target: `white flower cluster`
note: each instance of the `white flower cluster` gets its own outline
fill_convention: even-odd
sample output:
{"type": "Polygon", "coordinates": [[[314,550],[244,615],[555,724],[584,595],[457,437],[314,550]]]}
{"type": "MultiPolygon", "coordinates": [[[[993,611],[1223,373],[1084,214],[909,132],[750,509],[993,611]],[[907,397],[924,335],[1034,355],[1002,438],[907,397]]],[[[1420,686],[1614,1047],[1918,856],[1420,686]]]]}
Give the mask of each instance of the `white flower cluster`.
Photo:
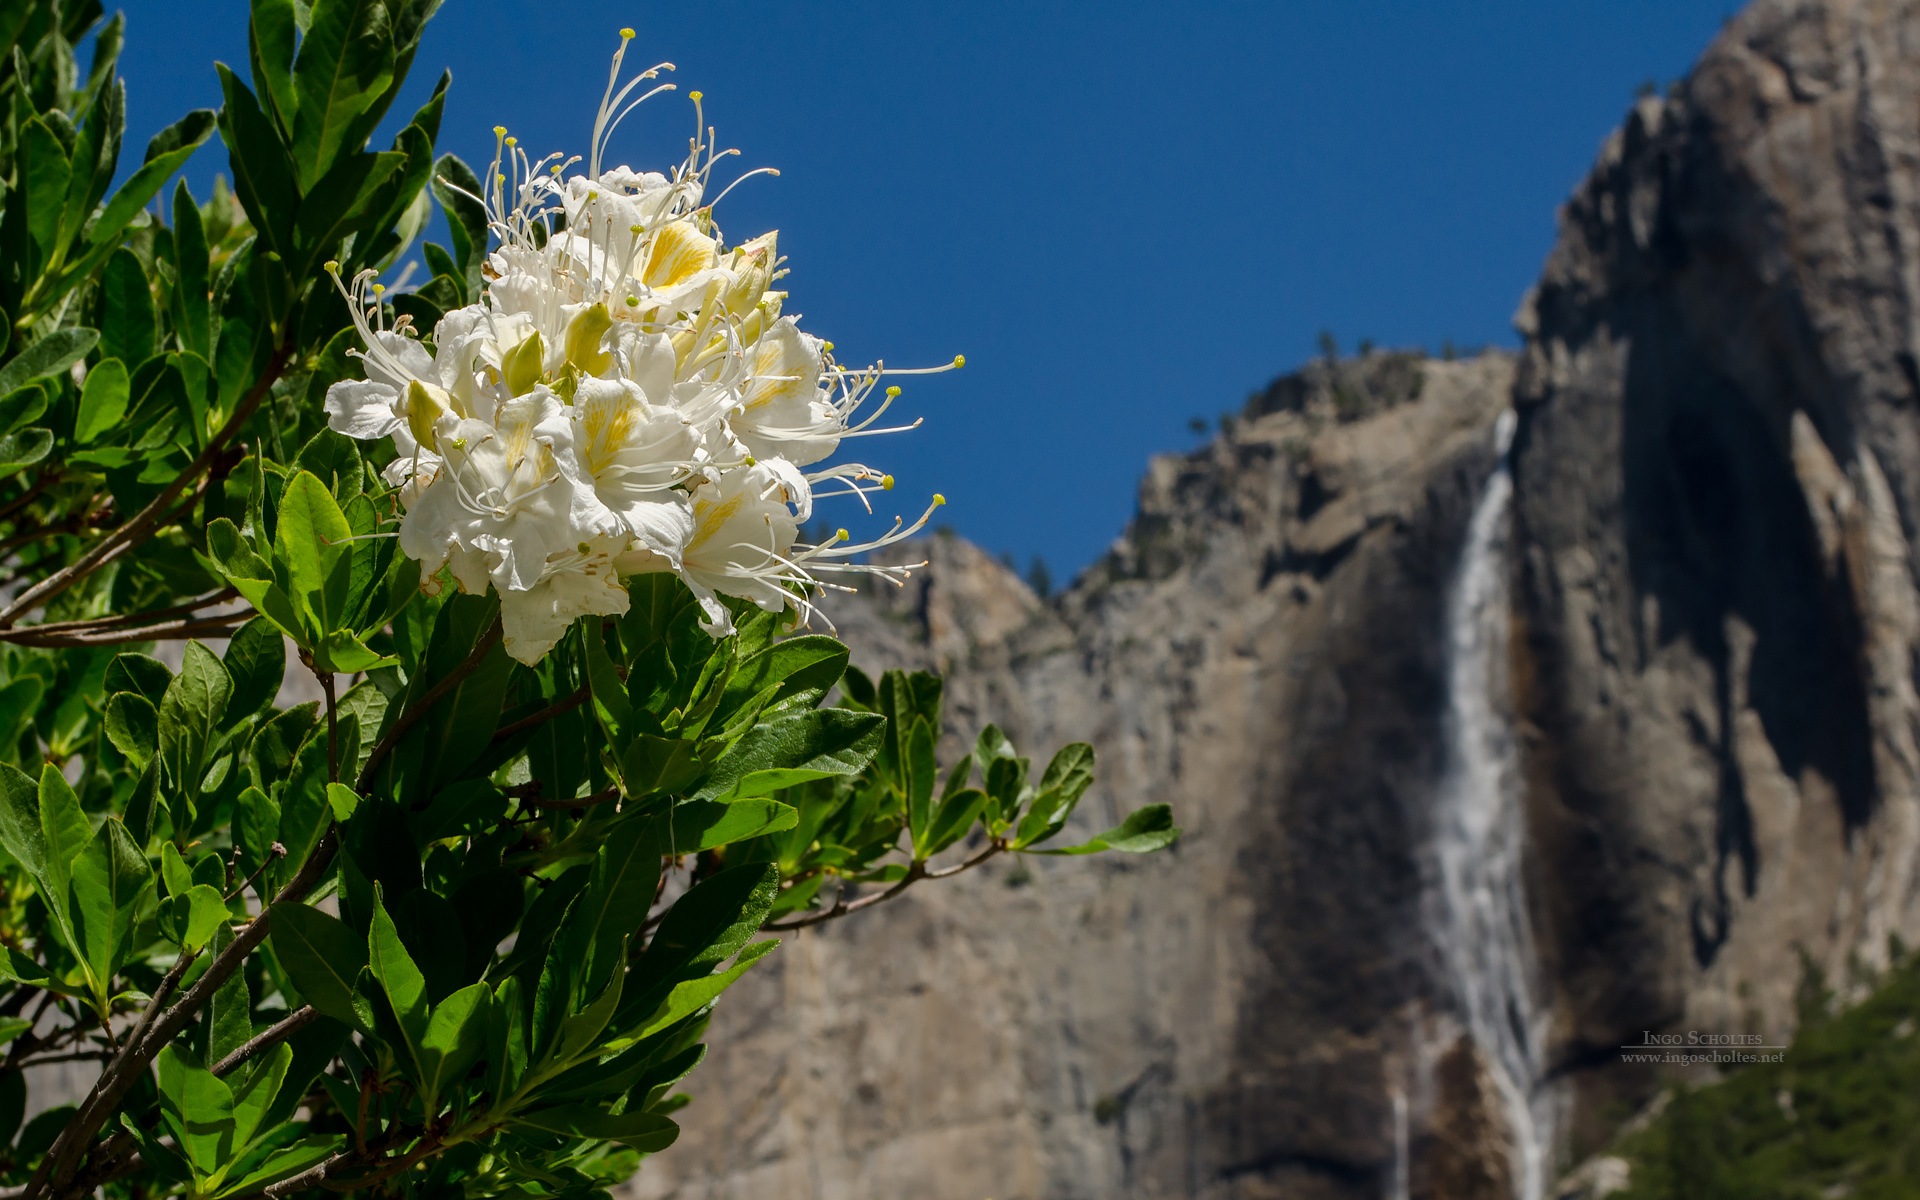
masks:
{"type": "Polygon", "coordinates": [[[536,663],[580,616],[620,614],[629,605],[624,576],[674,570],[695,593],[715,637],[732,632],[729,614],[717,593],[743,598],[769,611],[813,609],[808,596],[825,575],[859,570],[899,580],[905,569],[854,564],[850,558],[920,531],[933,511],[866,544],[850,545],[845,529],[815,545],[795,544],[821,484],[861,499],[893,479],[857,462],[820,467],[848,437],[883,432],[872,425],[900,390],[889,386],[877,411],[856,423],[856,414],[885,375],[919,373],[836,365],[831,348],[784,315],[775,233],[726,247],[705,197],[718,153],[700,115],[688,158],[669,174],[601,167],[601,153],[621,118],[667,84],[629,100],[632,91],[672,64],[660,64],[620,87],[621,60],[633,31],[623,29],[584,174],[570,174],[579,158],[531,160],[504,132],[482,197],[497,245],[486,261],[485,301],[446,314],[425,345],[403,319],[389,328],[370,272],[346,289],[363,344],[365,380],[336,383],[325,396],[331,428],[358,439],[393,438],[398,454],[386,473],[406,508],[397,537],[430,580],[444,565],[464,592],[499,592],[507,651],[522,663],[536,663]]]}

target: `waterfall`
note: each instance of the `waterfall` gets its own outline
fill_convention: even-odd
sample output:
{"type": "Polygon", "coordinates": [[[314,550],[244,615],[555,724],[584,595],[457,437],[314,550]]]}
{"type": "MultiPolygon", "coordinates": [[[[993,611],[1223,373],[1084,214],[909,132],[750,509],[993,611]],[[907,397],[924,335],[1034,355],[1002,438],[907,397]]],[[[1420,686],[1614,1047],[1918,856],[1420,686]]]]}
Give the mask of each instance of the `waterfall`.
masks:
{"type": "Polygon", "coordinates": [[[1520,802],[1515,736],[1509,717],[1507,645],[1509,637],[1508,553],[1512,480],[1507,459],[1517,416],[1508,409],[1495,425],[1498,459],[1474,511],[1447,604],[1448,745],[1434,823],[1439,884],[1434,929],[1461,1018],[1492,1075],[1509,1134],[1516,1200],[1542,1200],[1553,1140],[1553,1105],[1542,1078],[1546,1026],[1523,883],[1524,822],[1520,802]]]}

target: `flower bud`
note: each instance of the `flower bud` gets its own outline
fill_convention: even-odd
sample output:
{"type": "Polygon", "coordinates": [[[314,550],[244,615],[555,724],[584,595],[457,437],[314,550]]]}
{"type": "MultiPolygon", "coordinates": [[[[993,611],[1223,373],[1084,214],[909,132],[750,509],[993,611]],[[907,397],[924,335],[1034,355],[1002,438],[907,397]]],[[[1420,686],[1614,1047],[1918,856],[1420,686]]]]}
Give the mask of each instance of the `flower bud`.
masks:
{"type": "Polygon", "coordinates": [[[777,231],[771,231],[734,249],[729,266],[735,278],[723,295],[723,303],[728,314],[737,318],[745,317],[756,309],[771,282],[777,258],[777,231]]]}
{"type": "Polygon", "coordinates": [[[406,418],[409,429],[420,446],[430,450],[438,450],[435,423],[449,411],[448,397],[442,389],[416,379],[409,381],[406,394],[406,418]]]}
{"type": "Polygon", "coordinates": [[[613,363],[612,355],[600,348],[604,336],[612,326],[612,317],[607,305],[601,301],[577,314],[570,322],[565,333],[564,346],[566,360],[588,375],[599,376],[608,370],[613,363]]]}
{"type": "Polygon", "coordinates": [[[545,351],[543,338],[536,330],[502,356],[501,375],[510,395],[518,397],[533,390],[542,380],[545,351]]]}

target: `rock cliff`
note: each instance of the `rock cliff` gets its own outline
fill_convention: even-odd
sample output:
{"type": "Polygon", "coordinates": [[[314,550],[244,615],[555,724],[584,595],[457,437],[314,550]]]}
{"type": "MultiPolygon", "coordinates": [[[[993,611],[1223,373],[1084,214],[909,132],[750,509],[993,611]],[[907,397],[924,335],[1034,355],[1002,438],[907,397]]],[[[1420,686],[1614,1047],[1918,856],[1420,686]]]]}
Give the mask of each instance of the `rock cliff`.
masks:
{"type": "Polygon", "coordinates": [[[1546,974],[1557,986],[1555,1061],[1578,1095],[1575,1147],[1596,1137],[1609,1096],[1640,1094],[1647,1082],[1619,1069],[1616,1047],[1650,1029],[1789,1033],[1803,953],[1841,988],[1886,959],[1891,938],[1914,942],[1920,822],[1914,677],[1920,621],[1912,547],[1920,488],[1920,3],[1760,2],[1729,24],[1684,83],[1664,99],[1642,99],[1563,212],[1561,239],[1518,320],[1527,341],[1515,387],[1521,422],[1515,458],[1519,677],[1525,681],[1533,878],[1546,974]]]}
{"type": "MultiPolygon", "coordinates": [[[[908,586],[835,611],[860,663],[936,666],[949,676],[949,723],[966,736],[992,720],[1033,753],[1079,738],[1098,747],[1101,780],[1076,819],[1097,830],[1144,801],[1171,802],[1187,832],[1175,851],[1141,859],[1034,861],[997,866],[795,938],[723,1004],[680,1145],[642,1171],[639,1195],[695,1197],[1378,1197],[1393,1177],[1408,1130],[1394,1110],[1420,1026],[1433,1016],[1431,951],[1423,935],[1419,816],[1435,777],[1443,692],[1438,615],[1466,516],[1493,461],[1491,427],[1510,393],[1511,362],[1494,354],[1455,364],[1384,354],[1282,380],[1206,449],[1153,462],[1130,533],[1070,592],[1045,605],[1000,565],[958,538],[923,543],[932,565],[908,586]]],[[[1455,1134],[1498,1139],[1467,1103],[1455,1134]]],[[[1478,1086],[1469,1061],[1454,1088],[1471,1098],[1478,1086]]]]}
{"type": "Polygon", "coordinates": [[[1495,463],[1495,418],[1515,408],[1508,668],[1520,753],[1526,899],[1546,1016],[1546,1087],[1561,1111],[1553,1152],[1564,1167],[1588,1153],[1658,1082],[1617,1053],[1645,1031],[1789,1034],[1804,962],[1844,989],[1920,934],[1919,578],[1911,549],[1920,506],[1920,0],[1763,0],[1729,23],[1685,82],[1636,106],[1563,211],[1561,239],[1519,315],[1523,351],[1448,363],[1392,353],[1310,367],[1273,385],[1206,448],[1152,463],[1127,535],[1064,595],[1045,603],[984,554],[954,538],[924,544],[932,566],[901,592],[871,593],[834,611],[861,664],[934,666],[948,673],[952,733],[997,721],[1032,754],[1078,738],[1098,747],[1101,781],[1078,818],[1097,828],[1145,801],[1170,801],[1187,835],[1173,852],[1140,860],[1006,863],[795,938],[723,1003],[680,1144],[642,1171],[635,1194],[650,1197],[1206,1198],[1511,1197],[1514,1129],[1434,940],[1435,812],[1448,753],[1446,602],[1475,503],[1495,463]]]}

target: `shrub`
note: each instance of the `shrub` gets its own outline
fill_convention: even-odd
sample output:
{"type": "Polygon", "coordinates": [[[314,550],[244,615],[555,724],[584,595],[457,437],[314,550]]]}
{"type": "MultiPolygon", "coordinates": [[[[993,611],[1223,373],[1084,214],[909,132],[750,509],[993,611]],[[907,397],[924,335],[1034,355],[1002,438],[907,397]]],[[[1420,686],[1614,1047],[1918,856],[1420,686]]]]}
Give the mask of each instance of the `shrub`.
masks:
{"type": "Polygon", "coordinates": [[[113,73],[122,25],[89,0],[0,5],[6,115],[0,122],[0,539],[0,980],[0,1170],[15,1197],[284,1195],[364,1190],[459,1196],[601,1194],[674,1139],[675,1086],[701,1061],[706,1017],[722,991],[777,944],[756,935],[835,919],[1000,855],[1155,850],[1177,835],[1162,805],[1075,847],[1053,845],[1094,776],[1090,747],[1066,746],[1033,782],[1028,761],[991,727],[954,764],[937,765],[941,683],[929,674],[862,676],[838,641],[796,630],[824,576],[901,570],[864,564],[859,552],[915,532],[926,518],[859,546],[842,529],[800,545],[817,485],[884,493],[893,479],[858,464],[822,467],[883,373],[844,367],[781,312],[775,239],[726,244],[706,189],[717,155],[704,139],[670,176],[602,166],[606,132],[632,88],[615,72],[584,176],[527,157],[505,133],[487,181],[434,146],[447,79],[383,151],[366,144],[398,93],[435,0],[253,0],[250,84],[221,67],[224,105],[169,126],[116,190],[124,92],[113,73]],[[164,218],[146,206],[217,128],[235,183],[201,204],[180,184],[164,218]],[[73,1059],[100,1069],[84,1097],[28,1096],[27,1069],[73,1059]],[[438,200],[450,244],[424,246],[425,285],[387,288],[438,200]],[[282,703],[287,670],[313,675],[321,700],[282,703]]]}

